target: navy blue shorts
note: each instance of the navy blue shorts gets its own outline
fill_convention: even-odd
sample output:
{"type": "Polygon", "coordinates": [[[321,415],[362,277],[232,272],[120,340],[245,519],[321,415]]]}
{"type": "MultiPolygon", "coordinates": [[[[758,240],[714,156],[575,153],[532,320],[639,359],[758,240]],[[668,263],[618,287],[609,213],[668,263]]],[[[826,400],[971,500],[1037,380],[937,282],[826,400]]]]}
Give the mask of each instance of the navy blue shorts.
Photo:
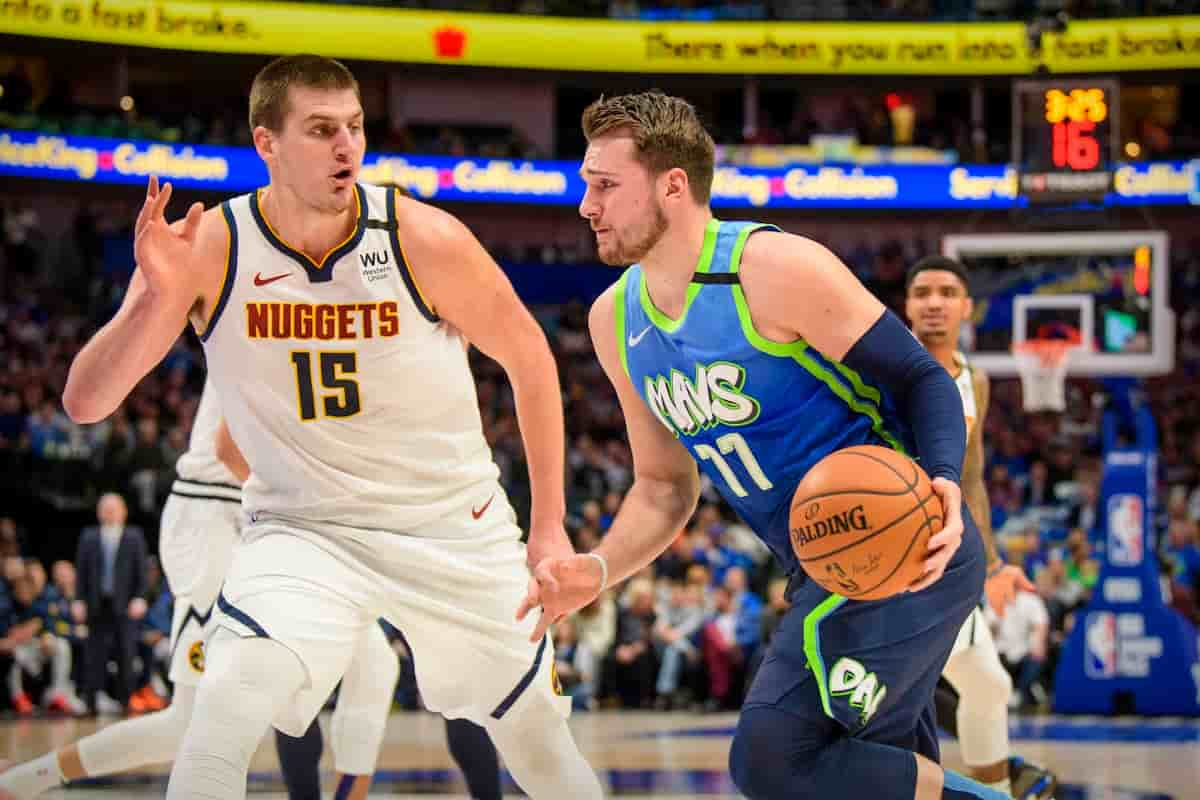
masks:
{"type": "Polygon", "coordinates": [[[832,595],[800,573],[789,588],[791,608],[785,613],[743,706],[771,706],[796,718],[815,748],[837,737],[846,735],[911,750],[938,762],[939,754],[933,704],[934,690],[963,622],[981,598],[986,569],[983,543],[977,528],[964,509],[965,530],[961,545],[940,581],[918,593],[904,593],[881,601],[859,602],[832,595]]]}

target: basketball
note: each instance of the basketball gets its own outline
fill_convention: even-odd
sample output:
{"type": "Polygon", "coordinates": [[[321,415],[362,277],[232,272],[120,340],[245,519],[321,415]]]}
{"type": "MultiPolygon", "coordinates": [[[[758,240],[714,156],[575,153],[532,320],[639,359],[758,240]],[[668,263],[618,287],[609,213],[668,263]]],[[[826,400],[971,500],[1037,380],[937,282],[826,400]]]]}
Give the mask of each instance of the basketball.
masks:
{"type": "Polygon", "coordinates": [[[829,591],[854,600],[879,600],[901,592],[921,575],[929,538],[943,527],[942,506],[925,471],[906,455],[888,448],[876,446],[857,446],[834,451],[811,468],[797,487],[790,510],[789,525],[792,546],[802,568],[814,580],[829,591]]]}

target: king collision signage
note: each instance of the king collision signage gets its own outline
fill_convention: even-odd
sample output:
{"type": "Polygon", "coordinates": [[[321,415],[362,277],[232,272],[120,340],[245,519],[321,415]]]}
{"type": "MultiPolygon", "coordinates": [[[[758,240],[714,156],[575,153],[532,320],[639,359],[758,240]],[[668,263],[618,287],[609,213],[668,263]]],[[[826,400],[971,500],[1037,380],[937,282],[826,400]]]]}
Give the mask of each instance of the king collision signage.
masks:
{"type": "MultiPolygon", "coordinates": [[[[1035,67],[1024,25],[1017,23],[951,23],[657,22],[437,12],[313,3],[151,1],[145,0],[0,0],[0,33],[169,49],[267,55],[304,52],[361,60],[571,71],[658,73],[960,75],[1028,75],[1035,67]]],[[[1046,35],[1040,62],[1054,72],[1106,72],[1200,68],[1200,17],[1181,17],[1072,21],[1065,33],[1046,35]]]]}
{"type": "MultiPolygon", "coordinates": [[[[1001,165],[845,165],[825,164],[767,168],[725,165],[716,167],[711,198],[715,208],[1003,209],[1021,206],[1015,170],[1001,165]]],[[[248,191],[268,183],[266,170],[253,148],[171,144],[149,141],[52,135],[0,129],[0,176],[98,183],[142,184],[151,173],[185,188],[235,193],[248,191]]],[[[518,161],[368,153],[360,177],[365,182],[403,186],[421,198],[443,201],[577,205],[585,192],[576,161],[518,161]]],[[[1119,165],[1114,172],[1114,191],[1107,196],[1109,205],[1186,205],[1194,195],[1196,169],[1188,162],[1151,162],[1119,165]]]]}

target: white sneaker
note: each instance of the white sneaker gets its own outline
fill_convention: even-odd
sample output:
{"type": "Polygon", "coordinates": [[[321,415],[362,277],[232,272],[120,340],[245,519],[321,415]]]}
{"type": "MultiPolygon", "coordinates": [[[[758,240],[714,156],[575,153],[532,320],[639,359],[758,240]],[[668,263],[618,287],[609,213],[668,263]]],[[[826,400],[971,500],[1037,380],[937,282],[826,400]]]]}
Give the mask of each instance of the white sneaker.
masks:
{"type": "Polygon", "coordinates": [[[102,691],[97,693],[96,698],[96,710],[99,715],[112,716],[119,716],[123,714],[124,708],[116,701],[104,692],[102,691]]]}

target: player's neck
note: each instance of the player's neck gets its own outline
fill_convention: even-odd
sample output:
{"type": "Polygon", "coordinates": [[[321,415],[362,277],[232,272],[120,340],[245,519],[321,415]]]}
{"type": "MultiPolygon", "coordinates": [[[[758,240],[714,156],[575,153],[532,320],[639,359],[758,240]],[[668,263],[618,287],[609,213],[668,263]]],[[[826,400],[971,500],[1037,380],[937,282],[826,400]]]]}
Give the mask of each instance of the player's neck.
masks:
{"type": "Polygon", "coordinates": [[[260,208],[271,228],[284,242],[317,260],[347,239],[357,222],[357,201],[352,201],[348,208],[337,212],[325,212],[315,209],[286,187],[273,184],[263,189],[259,197],[260,208]]]}
{"type": "Polygon", "coordinates": [[[671,225],[658,243],[640,262],[649,295],[655,306],[670,318],[677,319],[682,315],[686,300],[686,293],[704,247],[707,225],[713,216],[706,206],[671,225]]]}
{"type": "Polygon", "coordinates": [[[956,378],[961,368],[956,358],[956,351],[954,346],[949,344],[936,344],[932,345],[923,343],[936,361],[944,367],[951,376],[956,378]]]}

